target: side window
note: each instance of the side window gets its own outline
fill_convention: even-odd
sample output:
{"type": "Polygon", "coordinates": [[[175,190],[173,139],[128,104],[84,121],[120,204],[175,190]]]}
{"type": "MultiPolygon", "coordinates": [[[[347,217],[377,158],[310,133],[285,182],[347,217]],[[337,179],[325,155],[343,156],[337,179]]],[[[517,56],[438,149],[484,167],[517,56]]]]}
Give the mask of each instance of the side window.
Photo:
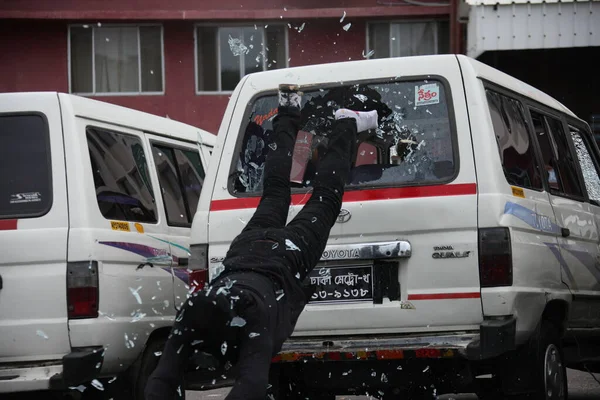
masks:
{"type": "Polygon", "coordinates": [[[175,149],[175,153],[183,188],[185,197],[189,208],[190,216],[190,223],[191,223],[196,212],[199,199],[203,184],[205,173],[198,151],[175,149]]]}
{"type": "Polygon", "coordinates": [[[89,127],[86,131],[96,193],[97,200],[101,213],[105,218],[138,222],[157,223],[157,218],[155,201],[144,151],[141,140],[134,136],[98,128],[89,127]]]}
{"type": "Polygon", "coordinates": [[[188,216],[177,170],[174,152],[172,148],[161,146],[154,144],[152,147],[153,155],[157,170],[164,205],[168,224],[171,225],[185,225],[189,223],[188,216]]]}
{"type": "Polygon", "coordinates": [[[486,89],[488,104],[501,160],[505,176],[509,184],[539,190],[543,189],[539,166],[534,151],[522,103],[505,95],[486,89]]]}
{"type": "Polygon", "coordinates": [[[204,178],[204,172],[198,152],[162,144],[153,144],[152,148],[162,193],[168,224],[176,226],[189,226],[195,214],[204,178]]]}
{"type": "Polygon", "coordinates": [[[568,196],[583,197],[583,192],[580,184],[575,161],[571,153],[567,137],[564,131],[561,121],[555,118],[549,117],[535,111],[531,111],[531,115],[535,131],[543,157],[544,167],[551,192],[555,194],[563,194],[568,196]]]}
{"type": "Polygon", "coordinates": [[[543,115],[542,115],[532,110],[531,115],[533,124],[533,128],[539,144],[542,156],[544,166],[543,169],[545,172],[545,178],[547,181],[552,192],[562,192],[562,185],[557,172],[557,159],[556,146],[546,127],[543,115]]]}
{"type": "Polygon", "coordinates": [[[583,176],[585,185],[590,199],[600,203],[600,179],[598,170],[592,158],[593,148],[588,140],[587,136],[583,135],[579,129],[574,127],[570,126],[570,131],[583,176]]]}
{"type": "Polygon", "coordinates": [[[571,151],[568,139],[562,123],[559,119],[546,116],[546,121],[549,129],[555,142],[558,156],[558,169],[563,185],[563,190],[565,194],[578,197],[583,197],[583,190],[580,183],[575,158],[571,151]]]}

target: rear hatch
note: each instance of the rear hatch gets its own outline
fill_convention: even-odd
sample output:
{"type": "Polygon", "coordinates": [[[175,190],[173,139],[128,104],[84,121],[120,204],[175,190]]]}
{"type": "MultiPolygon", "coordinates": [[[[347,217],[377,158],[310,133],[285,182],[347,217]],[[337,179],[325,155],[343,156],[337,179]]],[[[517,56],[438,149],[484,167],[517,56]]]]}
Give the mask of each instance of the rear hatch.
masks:
{"type": "MultiPolygon", "coordinates": [[[[356,110],[378,109],[381,120],[379,130],[363,135],[338,221],[332,230],[322,261],[307,281],[315,289],[311,302],[300,317],[294,335],[338,335],[384,333],[450,331],[476,329],[483,318],[481,305],[477,251],[477,191],[470,133],[460,70],[455,57],[437,57],[369,61],[371,78],[366,79],[364,65],[350,68],[350,63],[324,67],[293,70],[287,74],[303,86],[303,121],[294,152],[292,218],[310,197],[309,188],[315,172],[314,156],[324,133],[330,129],[334,110],[342,105],[356,110]]],[[[223,154],[234,153],[229,176],[221,173],[229,165],[220,167],[211,208],[209,231],[211,268],[215,269],[225,254],[228,244],[251,216],[258,202],[266,149],[265,141],[278,105],[275,91],[257,93],[252,89],[273,87],[273,83],[291,78],[262,75],[251,75],[237,103],[249,102],[241,119],[240,136],[235,144],[228,136],[235,136],[237,128],[229,131],[223,154]]]]}
{"type": "Polygon", "coordinates": [[[66,274],[66,261],[68,218],[62,133],[58,97],[53,93],[0,94],[0,316],[0,363],[52,360],[59,359],[70,351],[67,317],[66,274]]]}

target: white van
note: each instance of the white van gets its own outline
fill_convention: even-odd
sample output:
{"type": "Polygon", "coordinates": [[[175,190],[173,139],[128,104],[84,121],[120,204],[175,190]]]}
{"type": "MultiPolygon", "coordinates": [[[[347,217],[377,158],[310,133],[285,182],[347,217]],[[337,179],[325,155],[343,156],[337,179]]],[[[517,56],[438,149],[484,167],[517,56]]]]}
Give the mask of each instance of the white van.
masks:
{"type": "MultiPolygon", "coordinates": [[[[299,84],[303,89],[303,127],[294,152],[291,219],[309,199],[312,168],[303,153],[328,128],[336,108],[366,109],[365,104],[375,104],[383,121],[371,137],[362,142],[345,192],[343,206],[319,265],[306,283],[316,288],[291,337],[275,360],[273,384],[279,383],[280,398],[309,395],[323,400],[337,394],[367,392],[389,398],[426,386],[437,391],[482,390],[473,377],[493,375],[486,387],[512,393],[534,390],[538,399],[565,397],[565,364],[582,368],[583,359],[570,346],[576,341],[589,344],[600,335],[600,203],[599,154],[588,125],[551,97],[518,80],[463,55],[439,55],[325,64],[253,74],[243,79],[233,93],[222,124],[192,229],[190,269],[209,269],[212,278],[216,274],[233,238],[241,231],[259,202],[266,149],[265,142],[277,105],[276,89],[279,83],[299,84]]],[[[594,357],[590,346],[583,354],[594,357]]]]}
{"type": "Polygon", "coordinates": [[[0,398],[2,393],[51,389],[65,390],[102,377],[119,375],[127,390],[135,390],[124,398],[141,400],[146,378],[156,364],[157,356],[173,322],[177,306],[187,298],[189,276],[187,268],[190,229],[216,136],[197,128],[165,118],[69,94],[45,92],[0,94],[0,398]]]}

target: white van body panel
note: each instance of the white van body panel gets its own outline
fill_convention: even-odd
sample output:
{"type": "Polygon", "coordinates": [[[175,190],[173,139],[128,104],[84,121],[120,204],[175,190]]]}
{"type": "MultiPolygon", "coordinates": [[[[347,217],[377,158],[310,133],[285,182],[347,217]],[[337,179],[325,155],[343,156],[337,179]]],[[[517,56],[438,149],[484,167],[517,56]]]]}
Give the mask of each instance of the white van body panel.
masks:
{"type": "MultiPolygon", "coordinates": [[[[457,152],[461,152],[458,176],[447,185],[430,186],[436,195],[429,195],[427,190],[412,187],[399,189],[390,200],[376,196],[374,200],[360,199],[362,190],[348,191],[342,207],[352,213],[351,221],[333,226],[328,245],[338,245],[403,240],[409,241],[414,252],[410,258],[400,260],[399,276],[401,300],[381,304],[359,303],[328,305],[308,305],[297,323],[294,335],[329,335],[477,329],[483,317],[481,306],[477,258],[477,209],[476,178],[470,136],[461,133],[469,132],[468,117],[458,62],[454,56],[439,56],[370,60],[366,69],[363,62],[349,62],[296,68],[249,75],[246,83],[239,84],[240,92],[229,129],[225,132],[222,124],[220,138],[223,142],[223,149],[213,188],[211,210],[223,204],[226,209],[211,212],[209,218],[209,259],[218,261],[210,264],[212,274],[226,253],[231,242],[254,213],[255,206],[243,205],[249,198],[236,198],[228,190],[228,179],[231,161],[235,154],[246,107],[258,93],[277,90],[277,84],[283,82],[304,85],[316,85],[388,78],[418,76],[429,77],[442,76],[449,84],[457,133],[457,152]],[[435,246],[447,245],[449,240],[456,250],[471,252],[468,258],[437,260],[431,259],[435,246]],[[427,215],[443,215],[445,222],[441,230],[437,218],[427,218],[427,215]],[[439,304],[452,303],[454,312],[450,313],[439,304]],[[386,215],[386,219],[373,219],[373,215],[386,215]],[[450,273],[436,274],[437,267],[450,273]],[[241,207],[228,207],[229,201],[241,207]],[[458,190],[460,195],[449,195],[454,190],[458,190]]],[[[296,215],[310,194],[293,196],[288,219],[296,215]]],[[[202,243],[200,238],[194,229],[192,243],[202,243]]],[[[379,196],[386,189],[373,189],[379,196]]]]}
{"type": "MultiPolygon", "coordinates": [[[[43,114],[47,123],[52,175],[52,200],[50,209],[44,216],[19,218],[15,222],[14,229],[0,231],[0,273],[3,283],[0,295],[0,364],[42,360],[50,362],[59,360],[71,350],[68,331],[66,285],[67,240],[69,221],[62,129],[59,101],[56,93],[30,94],[0,94],[0,114],[35,113],[43,114]]],[[[0,377],[11,372],[0,371],[0,377]]],[[[0,380],[0,393],[3,386],[0,380]]]]}
{"type": "Polygon", "coordinates": [[[482,303],[484,314],[489,317],[515,315],[517,322],[517,343],[523,343],[536,328],[540,316],[547,302],[554,298],[570,301],[570,291],[561,281],[561,266],[549,248],[558,244],[557,233],[550,228],[557,225],[548,193],[524,188],[524,198],[514,196],[501,168],[501,163],[482,79],[492,82],[572,115],[567,109],[544,93],[512,77],[469,58],[458,56],[463,73],[471,127],[474,153],[477,167],[479,199],[479,227],[505,226],[511,228],[513,260],[513,285],[509,287],[482,288],[482,303]],[[531,218],[520,219],[514,215],[529,214],[531,218]]]}
{"type": "Polygon", "coordinates": [[[96,198],[85,131],[87,127],[101,128],[137,137],[143,145],[147,165],[150,171],[156,171],[148,139],[152,137],[173,143],[174,139],[185,140],[190,149],[197,149],[201,141],[202,156],[206,161],[209,157],[208,147],[215,142],[214,135],[190,126],[144,113],[69,95],[61,95],[64,103],[64,120],[73,122],[70,130],[65,129],[67,158],[71,164],[84,166],[68,172],[69,188],[73,189],[71,205],[74,214],[78,216],[71,221],[71,240],[69,244],[69,260],[77,261],[90,259],[99,261],[100,292],[99,319],[70,320],[69,324],[73,346],[107,345],[102,373],[120,372],[128,367],[140,353],[149,335],[156,329],[170,327],[175,316],[176,286],[181,297],[181,280],[173,272],[172,256],[187,257],[181,250],[189,247],[189,228],[175,228],[168,226],[164,212],[163,200],[159,193],[160,186],[155,173],[150,173],[151,184],[154,190],[158,220],[157,224],[145,223],[129,223],[129,232],[111,229],[111,222],[100,213],[96,198]],[[144,247],[137,253],[128,248],[132,245],[144,247]],[[154,267],[146,266],[139,268],[146,261],[151,261],[154,267]],[[136,230],[141,225],[143,229],[143,235],[136,230]]]}
{"type": "Polygon", "coordinates": [[[202,166],[206,172],[217,137],[203,130],[165,118],[73,95],[51,93],[0,94],[0,112],[42,112],[48,120],[51,148],[53,201],[51,210],[43,217],[18,220],[17,230],[0,231],[0,248],[5,247],[0,265],[3,286],[0,297],[0,363],[31,362],[26,367],[0,368],[0,379],[3,375],[19,377],[6,381],[0,380],[0,392],[25,391],[49,388],[49,379],[62,371],[61,358],[76,348],[104,348],[104,359],[97,376],[113,376],[127,369],[142,352],[150,335],[159,332],[166,337],[176,313],[175,300],[183,301],[187,293],[187,268],[174,271],[175,261],[189,257],[189,227],[172,228],[167,224],[162,196],[150,145],[150,138],[180,146],[199,153],[202,166]],[[139,139],[153,192],[157,223],[139,223],[120,221],[115,226],[100,213],[93,177],[86,131],[89,127],[124,134],[139,139]],[[97,261],[99,274],[99,318],[67,319],[67,262],[97,261]]]}

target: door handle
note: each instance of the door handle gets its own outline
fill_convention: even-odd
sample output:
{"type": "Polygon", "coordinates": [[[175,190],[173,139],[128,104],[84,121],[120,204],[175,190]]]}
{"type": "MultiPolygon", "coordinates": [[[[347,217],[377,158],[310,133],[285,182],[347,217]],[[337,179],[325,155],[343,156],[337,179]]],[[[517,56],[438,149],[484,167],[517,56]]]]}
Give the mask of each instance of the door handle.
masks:
{"type": "Polygon", "coordinates": [[[155,266],[150,262],[145,262],[140,264],[139,264],[136,269],[136,270],[140,270],[144,268],[147,264],[148,265],[152,268],[155,266]]]}
{"type": "Polygon", "coordinates": [[[561,228],[561,233],[562,237],[566,237],[570,236],[570,230],[567,228],[561,228]]]}
{"type": "Polygon", "coordinates": [[[0,277],[0,291],[3,287],[3,282],[1,274],[0,277]]]}

